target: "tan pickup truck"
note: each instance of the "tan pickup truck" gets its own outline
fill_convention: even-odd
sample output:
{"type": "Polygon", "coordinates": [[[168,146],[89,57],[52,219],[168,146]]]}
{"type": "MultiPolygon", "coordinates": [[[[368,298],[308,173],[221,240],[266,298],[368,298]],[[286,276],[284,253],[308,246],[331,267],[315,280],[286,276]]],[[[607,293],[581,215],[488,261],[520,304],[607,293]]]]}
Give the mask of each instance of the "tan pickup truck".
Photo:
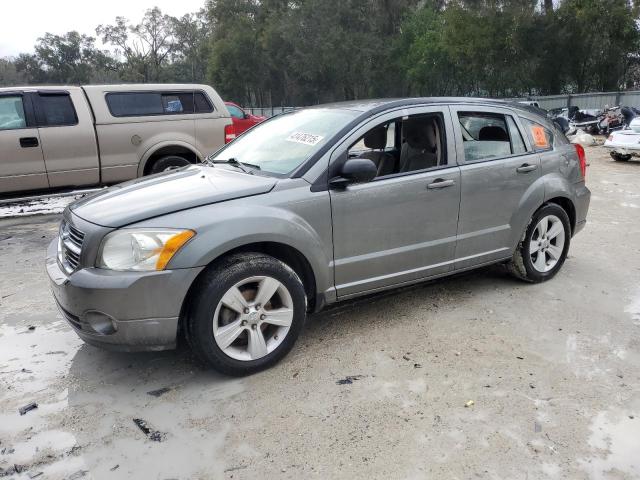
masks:
{"type": "Polygon", "coordinates": [[[205,85],[181,84],[145,84],[141,85],[103,85],[59,87],[17,87],[0,89],[0,194],[55,188],[111,184],[201,161],[207,155],[214,152],[233,136],[232,120],[224,102],[212,87],[205,85]]]}

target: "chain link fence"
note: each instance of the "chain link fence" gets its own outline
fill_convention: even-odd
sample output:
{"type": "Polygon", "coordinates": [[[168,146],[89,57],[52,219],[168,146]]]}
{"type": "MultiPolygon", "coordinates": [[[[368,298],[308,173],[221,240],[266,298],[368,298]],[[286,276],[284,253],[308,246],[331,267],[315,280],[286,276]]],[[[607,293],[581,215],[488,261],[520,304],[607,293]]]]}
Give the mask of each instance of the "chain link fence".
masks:
{"type": "Polygon", "coordinates": [[[293,107],[281,106],[277,107],[273,106],[271,107],[242,107],[245,111],[254,115],[263,116],[269,118],[276,115],[296,110],[302,107],[293,107]]]}

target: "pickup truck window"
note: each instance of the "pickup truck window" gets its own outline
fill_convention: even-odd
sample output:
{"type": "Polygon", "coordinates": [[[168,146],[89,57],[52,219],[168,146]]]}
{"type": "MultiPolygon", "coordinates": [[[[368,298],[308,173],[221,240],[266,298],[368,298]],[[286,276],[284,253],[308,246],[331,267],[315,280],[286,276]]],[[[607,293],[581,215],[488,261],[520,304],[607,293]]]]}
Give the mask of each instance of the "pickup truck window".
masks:
{"type": "Polygon", "coordinates": [[[67,126],[75,125],[79,122],[71,99],[68,94],[38,94],[38,106],[37,110],[38,126],[42,127],[67,126]]]}
{"type": "Polygon", "coordinates": [[[4,130],[26,128],[26,122],[22,97],[18,96],[0,96],[0,130],[4,130]]]}
{"type": "Polygon", "coordinates": [[[188,114],[210,112],[214,110],[203,92],[119,92],[107,93],[106,100],[107,104],[112,115],[116,117],[160,115],[183,114],[188,114]]]}

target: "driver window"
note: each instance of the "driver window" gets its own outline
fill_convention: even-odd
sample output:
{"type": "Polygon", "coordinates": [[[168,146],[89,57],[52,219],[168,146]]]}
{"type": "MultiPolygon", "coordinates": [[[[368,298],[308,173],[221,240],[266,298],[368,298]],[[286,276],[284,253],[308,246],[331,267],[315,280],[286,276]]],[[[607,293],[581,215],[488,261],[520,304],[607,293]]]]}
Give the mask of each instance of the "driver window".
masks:
{"type": "Polygon", "coordinates": [[[0,130],[21,129],[26,127],[26,121],[22,98],[19,96],[4,96],[0,98],[0,130]]]}
{"type": "Polygon", "coordinates": [[[377,169],[377,177],[423,170],[440,167],[447,164],[444,146],[444,125],[442,116],[438,114],[427,114],[401,117],[377,126],[370,130],[354,143],[348,151],[348,158],[367,158],[373,161],[377,169]]]}

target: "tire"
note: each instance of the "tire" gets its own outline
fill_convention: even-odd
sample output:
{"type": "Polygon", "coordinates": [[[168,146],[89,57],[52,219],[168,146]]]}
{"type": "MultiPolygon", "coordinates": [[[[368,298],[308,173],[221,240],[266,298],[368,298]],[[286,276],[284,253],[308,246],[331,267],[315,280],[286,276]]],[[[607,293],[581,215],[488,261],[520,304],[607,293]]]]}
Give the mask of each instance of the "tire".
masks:
{"type": "Polygon", "coordinates": [[[303,284],[297,274],[286,264],[270,256],[259,253],[242,253],[227,257],[209,267],[202,275],[195,287],[195,293],[188,308],[186,323],[186,337],[193,351],[202,361],[221,373],[233,376],[249,375],[272,366],[284,357],[292,348],[304,325],[306,314],[306,296],[303,284]],[[268,293],[276,287],[273,294],[268,293]],[[264,305],[259,305],[260,301],[264,301],[264,305]]]}
{"type": "Polygon", "coordinates": [[[625,162],[630,160],[631,159],[631,155],[627,154],[622,154],[615,152],[611,151],[610,154],[613,160],[618,161],[623,161],[625,162]]]}
{"type": "Polygon", "coordinates": [[[188,160],[183,157],[173,155],[162,157],[154,162],[149,170],[149,174],[154,174],[166,171],[172,170],[186,166],[190,164],[188,160]]]}
{"type": "Polygon", "coordinates": [[[533,283],[539,283],[550,279],[557,274],[566,259],[570,244],[571,234],[570,220],[565,210],[556,204],[551,203],[543,206],[535,212],[508,266],[509,271],[518,278],[533,283]],[[545,236],[540,234],[544,230],[543,218],[548,222],[545,236]],[[536,248],[541,250],[531,251],[536,248]]]}

